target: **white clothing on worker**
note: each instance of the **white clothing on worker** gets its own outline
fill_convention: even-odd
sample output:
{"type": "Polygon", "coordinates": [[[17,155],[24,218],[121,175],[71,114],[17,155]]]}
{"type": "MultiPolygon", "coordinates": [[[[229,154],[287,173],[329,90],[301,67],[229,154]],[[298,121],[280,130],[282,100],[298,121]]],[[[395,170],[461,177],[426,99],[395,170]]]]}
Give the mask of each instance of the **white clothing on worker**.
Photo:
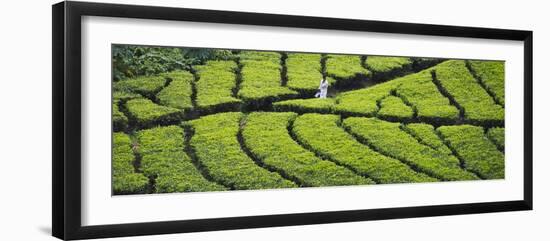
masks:
{"type": "Polygon", "coordinates": [[[329,84],[327,80],[325,79],[321,79],[319,88],[319,92],[317,93],[315,97],[318,97],[323,99],[327,97],[328,88],[329,84]]]}

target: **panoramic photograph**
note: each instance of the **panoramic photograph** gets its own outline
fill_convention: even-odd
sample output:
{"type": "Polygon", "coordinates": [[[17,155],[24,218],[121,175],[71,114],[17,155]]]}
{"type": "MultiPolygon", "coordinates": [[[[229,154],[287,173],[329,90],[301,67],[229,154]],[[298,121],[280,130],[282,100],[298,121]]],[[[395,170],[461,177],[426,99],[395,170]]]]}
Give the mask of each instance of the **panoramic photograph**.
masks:
{"type": "Polygon", "coordinates": [[[112,44],[112,195],[205,192],[361,185],[401,184],[467,181],[479,182],[505,178],[505,110],[505,62],[496,60],[431,58],[423,57],[249,50],[151,46],[112,44]]]}

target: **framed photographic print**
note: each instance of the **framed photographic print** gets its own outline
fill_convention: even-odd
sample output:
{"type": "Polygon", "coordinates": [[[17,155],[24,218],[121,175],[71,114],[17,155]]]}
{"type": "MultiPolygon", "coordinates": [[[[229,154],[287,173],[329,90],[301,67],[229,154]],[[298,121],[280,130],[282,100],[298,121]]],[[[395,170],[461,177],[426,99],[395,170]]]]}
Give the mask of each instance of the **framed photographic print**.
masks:
{"type": "Polygon", "coordinates": [[[532,210],[532,31],[527,31],[283,15],[67,1],[53,5],[53,235],[62,239],[78,239],[327,223],[524,210],[532,210]]]}

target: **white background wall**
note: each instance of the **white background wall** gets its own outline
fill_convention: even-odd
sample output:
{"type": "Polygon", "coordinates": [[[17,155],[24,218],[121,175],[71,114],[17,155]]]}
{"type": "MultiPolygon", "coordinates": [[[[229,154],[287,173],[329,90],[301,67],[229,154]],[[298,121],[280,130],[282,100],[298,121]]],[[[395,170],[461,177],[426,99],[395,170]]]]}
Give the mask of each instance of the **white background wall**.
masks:
{"type": "MultiPolygon", "coordinates": [[[[550,88],[547,71],[550,62],[545,54],[550,54],[550,25],[545,1],[437,1],[380,0],[371,2],[363,1],[343,0],[322,2],[318,1],[276,0],[262,1],[228,0],[151,1],[147,0],[135,1],[120,0],[115,2],[150,4],[168,4],[175,3],[191,8],[197,8],[319,16],[456,25],[534,30],[534,130],[534,211],[393,220],[259,229],[125,238],[116,240],[262,240],[332,240],[336,239],[355,240],[525,240],[547,240],[550,236],[548,228],[550,217],[549,171],[550,164],[546,155],[548,147],[546,135],[550,134],[550,129],[548,125],[550,96],[546,93],[550,88]]],[[[50,5],[56,1],[33,0],[29,1],[10,1],[0,6],[0,111],[0,240],[55,240],[50,236],[51,226],[51,12],[50,5]]]]}

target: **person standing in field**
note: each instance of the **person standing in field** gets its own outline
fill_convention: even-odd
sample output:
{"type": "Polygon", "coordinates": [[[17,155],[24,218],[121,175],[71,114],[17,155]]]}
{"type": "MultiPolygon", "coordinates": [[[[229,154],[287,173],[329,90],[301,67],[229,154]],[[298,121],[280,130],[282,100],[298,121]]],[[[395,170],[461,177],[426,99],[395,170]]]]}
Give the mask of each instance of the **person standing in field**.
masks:
{"type": "Polygon", "coordinates": [[[320,81],[319,91],[315,94],[316,99],[317,97],[322,99],[326,98],[328,90],[329,84],[325,77],[320,81]]]}

